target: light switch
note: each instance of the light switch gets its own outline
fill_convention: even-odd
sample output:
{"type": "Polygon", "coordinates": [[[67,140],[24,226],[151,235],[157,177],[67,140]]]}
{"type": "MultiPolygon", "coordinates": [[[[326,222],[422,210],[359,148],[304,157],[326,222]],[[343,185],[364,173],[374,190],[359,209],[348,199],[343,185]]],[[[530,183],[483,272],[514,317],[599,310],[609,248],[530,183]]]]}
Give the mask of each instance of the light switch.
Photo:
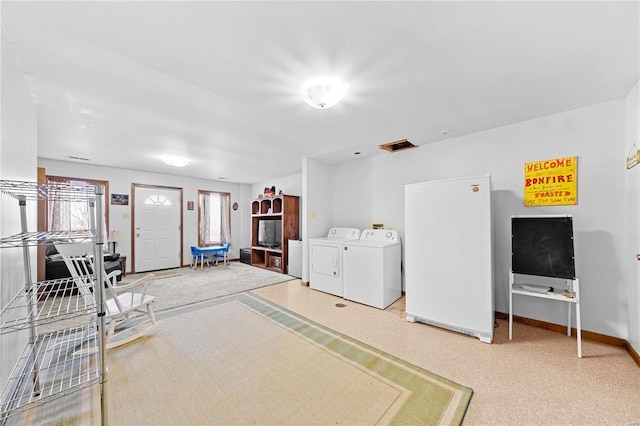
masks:
{"type": "Polygon", "coordinates": [[[125,219],[129,219],[130,217],[129,213],[123,213],[122,218],[125,219]]]}

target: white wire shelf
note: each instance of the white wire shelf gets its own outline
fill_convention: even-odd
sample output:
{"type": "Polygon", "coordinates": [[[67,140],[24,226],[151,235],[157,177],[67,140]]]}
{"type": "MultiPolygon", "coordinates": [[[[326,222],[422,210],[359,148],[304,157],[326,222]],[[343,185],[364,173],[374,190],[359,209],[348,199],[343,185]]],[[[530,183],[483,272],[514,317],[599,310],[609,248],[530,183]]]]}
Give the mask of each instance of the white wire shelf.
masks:
{"type": "MultiPolygon", "coordinates": [[[[16,294],[13,298],[2,310],[0,324],[0,334],[4,334],[27,329],[33,326],[46,328],[56,323],[65,321],[67,325],[73,325],[75,318],[87,324],[89,315],[96,315],[96,308],[93,298],[85,298],[79,295],[67,294],[77,289],[77,285],[72,278],[65,278],[32,284],[29,289],[16,294]]],[[[89,289],[93,284],[93,277],[85,277],[81,285],[89,289]]],[[[65,323],[60,323],[63,328],[65,323]]]]}
{"type": "MultiPolygon", "coordinates": [[[[104,186],[80,183],[56,182],[44,183],[0,180],[0,193],[15,198],[20,211],[21,233],[0,237],[0,248],[22,248],[24,260],[24,279],[22,287],[9,303],[2,307],[0,322],[0,335],[19,332],[11,341],[27,343],[0,395],[0,425],[6,425],[5,420],[17,413],[26,412],[33,407],[99,383],[102,396],[105,382],[106,366],[104,356],[104,319],[98,314],[93,295],[83,296],[71,294],[78,286],[71,278],[32,283],[29,260],[36,252],[25,247],[49,244],[64,244],[92,241],[96,247],[104,229],[104,222],[95,220],[96,213],[102,215],[104,186]],[[37,232],[29,232],[27,210],[29,200],[36,201],[58,201],[66,203],[86,203],[89,213],[90,229],[37,232]]],[[[101,404],[102,420],[106,423],[106,398],[102,397],[101,404]]],[[[95,277],[85,277],[83,286],[93,287],[95,277]]]]}
{"type": "Polygon", "coordinates": [[[570,294],[570,296],[564,295],[564,293],[553,293],[555,292],[540,293],[529,291],[525,289],[513,286],[512,291],[513,294],[517,294],[545,299],[556,300],[564,302],[577,304],[578,302],[576,295],[573,293],[569,292],[566,294],[570,294]]]}
{"type": "Polygon", "coordinates": [[[0,192],[4,193],[18,199],[22,198],[33,200],[53,200],[79,202],[82,201],[92,201],[96,199],[96,189],[95,185],[72,184],[64,182],[53,182],[43,183],[24,181],[1,180],[0,183],[0,192]]]}
{"type": "Polygon", "coordinates": [[[99,382],[100,373],[97,353],[98,341],[95,321],[85,326],[56,331],[38,336],[35,342],[26,346],[2,393],[0,409],[1,417],[5,419],[26,409],[76,391],[99,382]]]}
{"type": "Polygon", "coordinates": [[[93,241],[95,233],[91,230],[71,230],[69,231],[26,232],[0,238],[0,248],[11,247],[22,247],[25,245],[33,246],[47,244],[61,244],[76,243],[88,241],[93,241]]]}

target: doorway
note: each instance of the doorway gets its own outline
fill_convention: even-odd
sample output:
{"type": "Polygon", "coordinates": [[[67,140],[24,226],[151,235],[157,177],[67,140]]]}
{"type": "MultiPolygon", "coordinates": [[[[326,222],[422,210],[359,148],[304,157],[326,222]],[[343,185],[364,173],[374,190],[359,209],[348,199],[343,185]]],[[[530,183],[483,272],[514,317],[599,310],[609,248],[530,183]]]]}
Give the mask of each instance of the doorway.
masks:
{"type": "Polygon", "coordinates": [[[132,264],[133,272],[143,272],[181,267],[182,254],[182,235],[181,231],[182,223],[182,188],[134,184],[132,193],[134,206],[132,221],[132,248],[133,260],[132,264]]]}

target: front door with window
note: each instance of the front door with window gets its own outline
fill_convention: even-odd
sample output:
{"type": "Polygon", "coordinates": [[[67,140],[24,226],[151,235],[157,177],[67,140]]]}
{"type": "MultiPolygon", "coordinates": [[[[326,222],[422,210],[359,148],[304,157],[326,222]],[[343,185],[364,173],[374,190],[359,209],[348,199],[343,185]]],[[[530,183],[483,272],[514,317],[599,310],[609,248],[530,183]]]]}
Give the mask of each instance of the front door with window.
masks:
{"type": "Polygon", "coordinates": [[[180,219],[181,215],[181,189],[161,187],[135,186],[135,197],[133,239],[134,249],[134,272],[142,272],[181,267],[181,259],[180,219]]]}

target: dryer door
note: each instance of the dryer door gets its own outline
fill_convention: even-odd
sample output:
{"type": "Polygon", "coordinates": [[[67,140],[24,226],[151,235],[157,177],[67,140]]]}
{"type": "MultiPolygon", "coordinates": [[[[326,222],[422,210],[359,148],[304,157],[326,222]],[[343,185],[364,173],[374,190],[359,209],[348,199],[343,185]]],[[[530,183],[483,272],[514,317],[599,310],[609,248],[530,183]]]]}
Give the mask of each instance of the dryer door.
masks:
{"type": "Polygon", "coordinates": [[[313,273],[334,277],[340,277],[340,266],[339,257],[341,253],[339,247],[332,245],[312,245],[311,250],[311,268],[313,273]]]}

